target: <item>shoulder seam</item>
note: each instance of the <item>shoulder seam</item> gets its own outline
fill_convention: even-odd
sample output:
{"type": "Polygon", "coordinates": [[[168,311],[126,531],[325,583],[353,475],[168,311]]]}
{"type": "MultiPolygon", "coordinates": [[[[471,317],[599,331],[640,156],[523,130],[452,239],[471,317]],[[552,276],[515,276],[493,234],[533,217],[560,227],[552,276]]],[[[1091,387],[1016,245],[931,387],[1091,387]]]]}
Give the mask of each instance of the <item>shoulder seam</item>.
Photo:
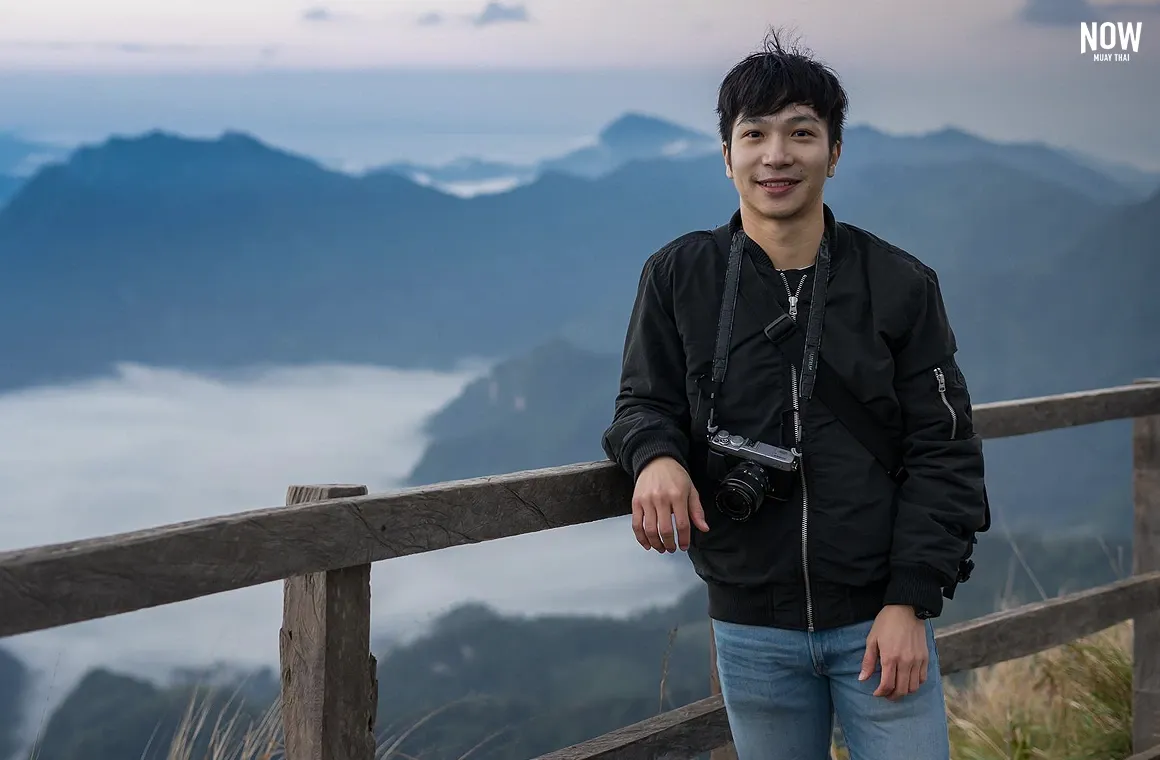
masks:
{"type": "Polygon", "coordinates": [[[712,235],[711,231],[703,230],[694,230],[686,233],[672,240],[660,248],[654,255],[661,256],[670,254],[675,250],[685,244],[700,239],[712,240],[712,235]]]}
{"type": "Polygon", "coordinates": [[[666,277],[671,277],[672,258],[674,253],[685,246],[693,242],[712,241],[712,233],[707,231],[690,231],[668,242],[649,256],[646,265],[646,270],[656,271],[658,267],[664,267],[666,277]]]}
{"type": "Polygon", "coordinates": [[[910,264],[930,281],[937,282],[937,274],[935,270],[912,254],[897,245],[892,243],[869,231],[852,225],[846,225],[848,231],[855,231],[859,234],[865,236],[869,242],[886,252],[910,264]]]}

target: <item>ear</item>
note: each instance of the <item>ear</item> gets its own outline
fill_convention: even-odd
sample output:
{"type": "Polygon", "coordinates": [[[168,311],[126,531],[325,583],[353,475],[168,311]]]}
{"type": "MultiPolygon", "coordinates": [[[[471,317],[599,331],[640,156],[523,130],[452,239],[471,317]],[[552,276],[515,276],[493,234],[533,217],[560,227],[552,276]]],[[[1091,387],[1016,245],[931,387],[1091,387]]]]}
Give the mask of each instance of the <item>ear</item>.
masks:
{"type": "Polygon", "coordinates": [[[841,154],[842,146],[841,142],[837,142],[831,152],[827,176],[833,177],[835,173],[837,164],[841,154]]]}
{"type": "Polygon", "coordinates": [[[733,179],[733,174],[731,166],[730,150],[728,144],[722,141],[722,154],[725,165],[727,178],[733,179]]]}

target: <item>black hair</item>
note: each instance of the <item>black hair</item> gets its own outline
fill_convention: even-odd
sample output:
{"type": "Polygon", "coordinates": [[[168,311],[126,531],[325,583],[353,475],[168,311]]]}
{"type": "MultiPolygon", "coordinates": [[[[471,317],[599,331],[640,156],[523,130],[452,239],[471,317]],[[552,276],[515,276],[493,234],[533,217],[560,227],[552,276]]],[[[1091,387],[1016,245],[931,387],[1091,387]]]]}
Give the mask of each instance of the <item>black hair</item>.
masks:
{"type": "Polygon", "coordinates": [[[847,95],[834,70],[810,57],[809,53],[795,46],[784,47],[776,29],[768,33],[761,51],[751,54],[735,65],[724,78],[719,88],[717,109],[720,136],[723,143],[731,146],[732,130],[737,119],[742,116],[759,117],[771,115],[790,105],[799,104],[812,107],[827,125],[831,150],[841,139],[848,106],[847,95]]]}

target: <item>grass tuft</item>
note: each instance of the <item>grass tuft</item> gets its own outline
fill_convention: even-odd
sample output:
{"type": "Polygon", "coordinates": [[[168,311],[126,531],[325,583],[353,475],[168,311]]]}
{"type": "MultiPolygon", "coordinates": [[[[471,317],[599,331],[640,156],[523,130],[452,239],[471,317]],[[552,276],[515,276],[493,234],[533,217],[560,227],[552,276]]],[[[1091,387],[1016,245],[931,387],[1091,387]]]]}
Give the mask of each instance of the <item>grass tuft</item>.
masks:
{"type": "Polygon", "coordinates": [[[1121,760],[1131,755],[1133,664],[1130,621],[1100,633],[1039,654],[1007,662],[975,672],[965,687],[946,686],[953,760],[1121,760]]]}

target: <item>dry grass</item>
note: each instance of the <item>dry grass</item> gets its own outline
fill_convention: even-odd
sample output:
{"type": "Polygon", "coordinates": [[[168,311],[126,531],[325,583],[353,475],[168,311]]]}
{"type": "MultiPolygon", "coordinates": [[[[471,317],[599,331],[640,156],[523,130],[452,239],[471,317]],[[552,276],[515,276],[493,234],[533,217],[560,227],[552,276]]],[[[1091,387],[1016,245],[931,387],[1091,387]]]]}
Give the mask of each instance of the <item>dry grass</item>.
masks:
{"type": "Polygon", "coordinates": [[[275,701],[256,724],[251,723],[239,732],[241,714],[236,708],[232,710],[232,714],[226,719],[229,706],[220,711],[212,726],[208,728],[208,748],[205,758],[194,758],[194,749],[199,740],[205,735],[212,702],[208,693],[199,699],[195,692],[166,754],[166,760],[279,760],[284,757],[282,744],[280,703],[275,701]]]}
{"type": "MultiPolygon", "coordinates": [[[[240,709],[227,707],[220,711],[213,725],[209,725],[212,702],[209,694],[201,698],[193,697],[166,753],[166,760],[285,760],[280,702],[276,700],[255,724],[251,721],[244,729],[240,729],[240,709]],[[195,749],[206,737],[208,746],[203,754],[195,755],[195,749]]],[[[374,760],[418,760],[398,749],[405,739],[429,720],[458,705],[476,700],[464,699],[450,703],[430,712],[397,735],[379,736],[374,760]]],[[[456,760],[467,760],[494,739],[504,733],[506,729],[490,734],[456,760]]]]}
{"type": "Polygon", "coordinates": [[[1121,760],[1131,755],[1132,662],[1131,625],[1129,621],[1101,633],[1040,654],[1000,664],[973,674],[970,684],[962,689],[946,688],[953,760],[1121,760]]]}

